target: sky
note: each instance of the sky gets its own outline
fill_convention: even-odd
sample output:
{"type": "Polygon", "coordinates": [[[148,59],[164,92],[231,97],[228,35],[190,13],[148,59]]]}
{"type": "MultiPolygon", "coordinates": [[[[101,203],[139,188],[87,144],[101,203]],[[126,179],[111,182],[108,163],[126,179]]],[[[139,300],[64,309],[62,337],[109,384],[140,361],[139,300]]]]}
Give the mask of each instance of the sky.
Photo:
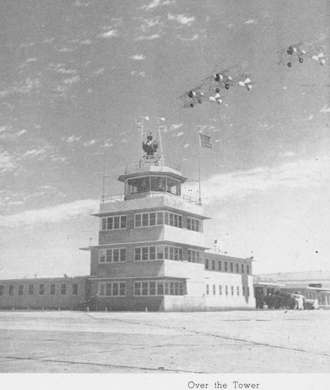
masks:
{"type": "Polygon", "coordinates": [[[191,181],[198,178],[198,157],[200,158],[203,200],[206,212],[213,219],[206,223],[206,242],[211,248],[217,239],[221,252],[234,256],[255,257],[254,271],[258,273],[285,271],[330,270],[330,138],[329,59],[324,67],[309,58],[289,69],[279,63],[279,53],[292,43],[303,42],[306,46],[322,50],[329,57],[329,6],[327,0],[230,0],[114,0],[2,0],[0,7],[0,278],[89,274],[89,253],[80,251],[80,247],[97,244],[98,220],[90,215],[99,205],[103,172],[107,174],[107,194],[117,194],[123,191],[117,179],[127,165],[136,162],[140,154],[141,139],[136,124],[137,117],[145,117],[145,130],[156,130],[159,118],[165,118],[162,139],[166,165],[180,169],[191,181]],[[204,103],[191,109],[184,109],[179,97],[211,73],[235,66],[250,74],[254,84],[251,92],[235,87],[226,94],[223,105],[204,103]],[[199,151],[198,134],[200,130],[211,136],[213,149],[199,151]]]}

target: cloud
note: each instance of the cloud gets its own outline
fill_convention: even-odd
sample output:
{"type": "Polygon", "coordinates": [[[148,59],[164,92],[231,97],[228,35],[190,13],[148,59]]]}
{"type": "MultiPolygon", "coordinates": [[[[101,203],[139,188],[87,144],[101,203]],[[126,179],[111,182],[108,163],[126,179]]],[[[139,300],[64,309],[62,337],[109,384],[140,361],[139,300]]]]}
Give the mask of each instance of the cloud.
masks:
{"type": "Polygon", "coordinates": [[[187,16],[182,14],[175,15],[171,14],[168,14],[168,20],[173,21],[175,21],[180,24],[189,26],[195,21],[195,17],[191,16],[187,16]]]}
{"type": "Polygon", "coordinates": [[[139,71],[141,72],[134,70],[132,72],[131,70],[131,75],[134,76],[140,77],[144,78],[146,75],[147,74],[143,71],[139,71]]]}
{"type": "Polygon", "coordinates": [[[255,24],[258,22],[254,19],[249,19],[245,21],[244,24],[255,24]]]}
{"type": "Polygon", "coordinates": [[[8,153],[7,151],[3,150],[0,149],[0,173],[6,173],[11,171],[15,169],[16,167],[16,165],[13,156],[8,153]]]}
{"type": "Polygon", "coordinates": [[[141,61],[145,59],[146,57],[142,54],[136,54],[129,57],[133,60],[140,61],[141,61]]]}
{"type": "Polygon", "coordinates": [[[30,158],[34,158],[43,159],[47,156],[46,155],[48,148],[46,147],[42,147],[44,148],[36,149],[31,149],[25,152],[22,156],[23,159],[30,158]]]}
{"type": "Polygon", "coordinates": [[[174,4],[176,2],[173,0],[152,0],[149,4],[145,5],[144,5],[140,8],[143,9],[147,11],[150,11],[158,7],[163,6],[174,4]]]}
{"type": "Polygon", "coordinates": [[[99,200],[91,199],[87,199],[83,200],[78,200],[73,202],[61,204],[54,206],[45,208],[30,210],[15,214],[12,215],[0,216],[0,227],[9,227],[7,228],[28,226],[45,223],[57,223],[73,219],[71,218],[86,216],[98,209],[99,204],[99,200]]]}
{"type": "Polygon", "coordinates": [[[62,140],[67,143],[71,143],[78,142],[81,138],[82,137],[78,137],[74,135],[72,135],[70,136],[66,138],[67,137],[62,137],[62,140]]]}
{"type": "Polygon", "coordinates": [[[320,187],[324,185],[330,185],[330,157],[322,157],[322,158],[306,160],[299,160],[282,164],[275,167],[262,167],[249,170],[232,172],[223,174],[213,175],[203,183],[204,192],[207,196],[208,203],[226,198],[237,199],[241,199],[255,193],[263,193],[279,187],[284,187],[294,189],[303,188],[320,187]]]}
{"type": "Polygon", "coordinates": [[[92,140],[84,142],[83,145],[86,147],[88,147],[93,145],[97,142],[95,141],[97,140],[93,139],[92,140]]]}
{"type": "Polygon", "coordinates": [[[330,107],[329,107],[325,105],[320,111],[322,113],[330,113],[330,107]]]}
{"type": "Polygon", "coordinates": [[[160,38],[160,35],[158,34],[153,34],[151,35],[141,35],[135,38],[135,41],[150,40],[154,40],[160,38]]]}
{"type": "Polygon", "coordinates": [[[118,37],[119,33],[118,34],[118,30],[114,29],[110,29],[110,30],[99,35],[100,38],[109,38],[118,37]]]}
{"type": "Polygon", "coordinates": [[[192,36],[190,37],[185,37],[178,35],[177,38],[183,41],[194,41],[198,39],[199,38],[199,34],[197,33],[192,36]]]}

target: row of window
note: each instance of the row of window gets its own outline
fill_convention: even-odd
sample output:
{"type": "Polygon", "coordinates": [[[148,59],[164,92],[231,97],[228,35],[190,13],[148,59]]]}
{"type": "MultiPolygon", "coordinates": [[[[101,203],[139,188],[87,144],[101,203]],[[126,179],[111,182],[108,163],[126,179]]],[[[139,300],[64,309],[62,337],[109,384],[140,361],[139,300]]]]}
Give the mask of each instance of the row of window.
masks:
{"type": "Polygon", "coordinates": [[[150,280],[146,281],[134,281],[134,296],[154,296],[159,295],[157,296],[166,295],[185,295],[185,281],[175,281],[150,280]]]}
{"type": "Polygon", "coordinates": [[[249,264],[244,265],[244,264],[229,262],[225,262],[206,259],[205,260],[205,268],[209,270],[224,272],[238,273],[245,274],[243,273],[250,274],[250,268],[249,264]]]}
{"type": "Polygon", "coordinates": [[[165,224],[181,228],[183,227],[182,222],[182,216],[178,214],[170,212],[149,212],[145,213],[135,214],[134,219],[134,224],[135,228],[152,226],[165,224]]]}
{"type": "Polygon", "coordinates": [[[111,216],[103,218],[102,219],[102,229],[103,231],[110,230],[114,230],[125,229],[127,225],[127,219],[126,215],[121,215],[117,216],[111,216]]]}
{"type": "MultiPolygon", "coordinates": [[[[134,296],[152,296],[175,295],[185,295],[185,283],[182,281],[175,281],[153,280],[149,280],[145,281],[134,281],[134,290],[133,292],[134,296]]],[[[127,295],[127,289],[126,282],[113,281],[109,282],[98,282],[98,295],[104,297],[121,297],[127,295]]]]}
{"type": "MultiPolygon", "coordinates": [[[[183,228],[183,219],[182,215],[170,212],[160,212],[151,212],[135,214],[134,217],[134,228],[155,226],[164,224],[181,228],[183,228]]],[[[102,218],[102,231],[116,230],[121,229],[125,229],[127,226],[127,215],[120,215],[116,216],[106,217],[102,218]]],[[[187,218],[186,228],[190,230],[199,231],[201,230],[201,224],[199,220],[195,218],[187,218]]]]}
{"type": "MultiPolygon", "coordinates": [[[[17,289],[17,295],[21,296],[25,294],[28,295],[33,295],[35,294],[44,295],[48,293],[51,295],[55,295],[58,288],[61,295],[66,295],[68,292],[68,285],[64,283],[60,285],[52,284],[49,285],[49,291],[46,284],[40,284],[37,286],[33,284],[25,285],[17,285],[19,286],[12,285],[8,285],[8,296],[14,296],[17,289]]],[[[78,295],[78,284],[72,284],[71,287],[72,287],[71,294],[74,295],[78,295]]],[[[5,295],[6,291],[4,285],[0,285],[0,296],[5,295]]]]}
{"type": "Polygon", "coordinates": [[[135,261],[144,261],[160,259],[179,260],[183,260],[183,253],[182,248],[175,247],[171,246],[148,246],[144,247],[139,247],[135,248],[135,255],[134,257],[135,261]]]}
{"type": "Polygon", "coordinates": [[[126,190],[126,194],[130,195],[131,194],[148,192],[152,191],[159,192],[167,192],[176,195],[181,195],[181,189],[180,182],[176,180],[166,176],[149,176],[147,177],[143,177],[131,179],[127,180],[126,190]]]}
{"type": "Polygon", "coordinates": [[[126,296],[126,282],[120,282],[114,281],[112,282],[99,282],[98,287],[98,295],[101,296],[109,296],[113,297],[122,296],[126,296]]]}
{"type": "Polygon", "coordinates": [[[195,250],[189,250],[187,251],[188,253],[188,262],[199,263],[200,261],[200,252],[195,250]]]}
{"type": "MultiPolygon", "coordinates": [[[[212,286],[212,290],[211,292],[211,287],[208,283],[206,286],[206,295],[211,295],[211,293],[214,295],[224,295],[228,296],[230,291],[230,295],[233,296],[235,295],[240,296],[240,287],[237,285],[235,290],[235,286],[231,286],[225,285],[223,291],[223,286],[218,284],[218,288],[214,283],[212,286]]],[[[250,294],[249,287],[242,286],[242,295],[245,296],[249,296],[250,294]]]]}
{"type": "Polygon", "coordinates": [[[126,248],[111,248],[107,249],[103,249],[99,250],[99,263],[112,263],[125,262],[126,260],[126,248]]]}

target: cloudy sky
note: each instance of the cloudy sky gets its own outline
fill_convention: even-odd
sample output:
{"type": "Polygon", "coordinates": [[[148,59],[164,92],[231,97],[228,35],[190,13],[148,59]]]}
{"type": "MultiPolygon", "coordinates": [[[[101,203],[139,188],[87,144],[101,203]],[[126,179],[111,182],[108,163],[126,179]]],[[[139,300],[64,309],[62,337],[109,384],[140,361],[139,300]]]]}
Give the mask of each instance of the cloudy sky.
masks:
{"type": "Polygon", "coordinates": [[[212,136],[213,150],[201,153],[204,202],[207,213],[215,218],[207,227],[207,243],[219,240],[222,251],[239,256],[255,256],[255,271],[262,272],[319,269],[330,269],[330,195],[329,62],[323,67],[310,59],[289,69],[278,64],[280,50],[292,43],[303,42],[312,47],[322,48],[329,56],[329,8],[326,0],[249,0],[205,0],[201,1],[181,0],[20,0],[2,0],[0,7],[0,277],[11,277],[85,274],[89,272],[89,255],[77,249],[96,242],[98,221],[89,214],[98,208],[103,170],[114,179],[109,182],[109,193],[118,194],[122,188],[115,180],[127,164],[135,162],[139,154],[140,138],[134,121],[140,116],[150,116],[145,128],[155,128],[159,116],[166,119],[163,140],[167,164],[181,169],[188,178],[197,179],[198,133],[200,129],[212,136]],[[214,71],[238,65],[251,74],[255,85],[251,92],[240,89],[228,91],[223,107],[206,103],[192,109],[183,109],[178,97],[214,71]]]}

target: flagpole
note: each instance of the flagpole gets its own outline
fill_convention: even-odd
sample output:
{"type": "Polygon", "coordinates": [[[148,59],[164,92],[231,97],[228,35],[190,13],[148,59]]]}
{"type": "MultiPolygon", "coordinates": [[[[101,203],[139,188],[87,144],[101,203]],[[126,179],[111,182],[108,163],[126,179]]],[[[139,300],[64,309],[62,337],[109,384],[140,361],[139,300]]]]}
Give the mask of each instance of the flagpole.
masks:
{"type": "Polygon", "coordinates": [[[201,149],[201,145],[200,132],[199,135],[199,141],[198,158],[198,179],[199,193],[199,197],[198,202],[201,206],[202,202],[201,185],[201,168],[200,159],[201,149]]]}

